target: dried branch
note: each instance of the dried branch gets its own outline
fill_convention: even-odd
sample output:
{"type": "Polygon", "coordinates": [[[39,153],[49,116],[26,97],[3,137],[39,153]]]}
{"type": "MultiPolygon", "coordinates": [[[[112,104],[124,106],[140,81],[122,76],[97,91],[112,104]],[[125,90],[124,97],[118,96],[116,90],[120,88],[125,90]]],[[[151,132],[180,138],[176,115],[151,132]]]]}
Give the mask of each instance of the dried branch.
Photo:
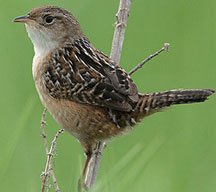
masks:
{"type": "MultiPolygon", "coordinates": [[[[60,134],[62,134],[64,131],[64,129],[60,129],[55,136],[51,144],[51,146],[49,152],[47,154],[47,161],[46,163],[45,170],[42,174],[41,177],[42,175],[42,190],[40,191],[44,192],[44,191],[46,187],[46,181],[47,177],[50,173],[51,164],[51,160],[53,157],[53,152],[56,148],[56,141],[60,134]]],[[[56,191],[59,191],[59,188],[57,182],[55,178],[55,175],[54,177],[54,181],[53,181],[55,185],[56,187],[57,185],[56,191]]],[[[52,173],[54,174],[53,170],[52,173]]]]}
{"type": "Polygon", "coordinates": [[[158,55],[165,50],[166,51],[168,51],[168,49],[170,45],[169,43],[165,43],[164,46],[165,47],[163,47],[158,51],[156,52],[152,55],[151,55],[144,60],[130,71],[129,74],[130,75],[131,75],[140,68],[142,68],[142,66],[153,58],[158,55]]]}
{"type": "Polygon", "coordinates": [[[115,29],[112,43],[112,47],[110,57],[114,62],[115,60],[116,65],[118,65],[120,60],[121,53],[123,44],[125,31],[126,27],[127,20],[129,16],[130,8],[132,0],[120,0],[119,8],[117,14],[116,13],[116,18],[115,29]]]}
{"type": "Polygon", "coordinates": [[[48,147],[47,138],[45,132],[44,126],[47,124],[45,120],[47,110],[45,107],[44,110],[42,114],[41,124],[40,128],[41,132],[42,139],[43,138],[46,155],[48,152],[48,147]]]}
{"type": "Polygon", "coordinates": [[[54,173],[51,162],[50,164],[50,167],[49,168],[50,174],[52,178],[54,185],[54,186],[56,190],[56,192],[60,192],[60,189],[58,185],[57,180],[54,173]]]}
{"type": "MultiPolygon", "coordinates": [[[[117,66],[119,63],[121,54],[124,38],[125,31],[127,20],[129,16],[130,9],[131,3],[132,0],[120,0],[119,8],[116,17],[115,29],[112,43],[112,47],[110,57],[116,64],[117,66]]],[[[106,142],[97,142],[96,149],[93,154],[88,167],[85,179],[85,186],[87,190],[92,186],[96,180],[100,159],[103,151],[106,146],[106,142]]]]}
{"type": "MultiPolygon", "coordinates": [[[[47,177],[48,179],[49,174],[51,175],[56,191],[56,192],[60,192],[60,190],[55,176],[54,172],[52,168],[51,160],[53,157],[53,152],[56,148],[56,141],[59,135],[63,133],[64,131],[64,129],[59,130],[55,136],[51,144],[50,150],[48,150],[48,145],[47,138],[46,136],[44,127],[46,124],[45,120],[47,109],[45,108],[43,112],[42,117],[40,129],[41,129],[41,133],[44,143],[45,151],[47,155],[47,160],[45,168],[45,171],[41,174],[42,180],[42,184],[41,191],[44,192],[47,186],[48,181],[47,177]]],[[[47,192],[49,189],[48,187],[47,192]]]]}
{"type": "Polygon", "coordinates": [[[102,154],[103,151],[106,146],[106,142],[97,142],[96,148],[93,154],[90,162],[89,165],[86,175],[85,182],[85,186],[87,190],[92,186],[93,186],[93,185],[96,180],[97,173],[99,166],[99,164],[102,154]]]}

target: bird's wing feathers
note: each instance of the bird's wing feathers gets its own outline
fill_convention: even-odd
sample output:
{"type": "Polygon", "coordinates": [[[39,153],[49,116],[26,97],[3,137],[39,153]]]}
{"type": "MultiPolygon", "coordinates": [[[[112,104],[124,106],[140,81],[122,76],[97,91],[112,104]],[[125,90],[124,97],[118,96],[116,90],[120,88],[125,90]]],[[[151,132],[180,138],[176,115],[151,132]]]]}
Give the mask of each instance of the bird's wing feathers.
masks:
{"type": "Polygon", "coordinates": [[[122,111],[128,111],[132,110],[133,106],[138,100],[138,92],[135,84],[126,72],[121,67],[115,67],[113,63],[108,57],[98,50],[91,46],[88,40],[84,39],[76,40],[73,45],[69,45],[59,50],[50,58],[50,64],[45,73],[45,84],[51,96],[57,99],[66,99],[85,104],[107,107],[122,111]]]}

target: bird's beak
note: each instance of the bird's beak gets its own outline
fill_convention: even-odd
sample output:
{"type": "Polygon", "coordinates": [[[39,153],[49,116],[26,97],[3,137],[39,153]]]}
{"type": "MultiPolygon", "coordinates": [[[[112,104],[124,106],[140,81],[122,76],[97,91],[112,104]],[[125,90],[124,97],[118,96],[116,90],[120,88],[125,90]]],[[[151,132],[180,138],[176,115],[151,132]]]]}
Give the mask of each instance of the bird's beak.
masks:
{"type": "Polygon", "coordinates": [[[25,22],[29,21],[29,15],[24,15],[26,16],[20,16],[14,19],[13,22],[20,22],[27,23],[25,22]]]}

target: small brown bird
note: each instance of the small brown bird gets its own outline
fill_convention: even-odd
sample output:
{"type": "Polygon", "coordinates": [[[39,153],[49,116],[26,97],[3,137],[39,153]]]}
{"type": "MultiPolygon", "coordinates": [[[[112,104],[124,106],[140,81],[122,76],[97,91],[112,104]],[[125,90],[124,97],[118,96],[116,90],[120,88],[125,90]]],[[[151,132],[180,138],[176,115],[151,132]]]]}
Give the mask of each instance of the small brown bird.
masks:
{"type": "Polygon", "coordinates": [[[178,90],[172,90],[164,92],[147,93],[143,94],[138,93],[137,87],[125,70],[118,66],[106,55],[94,47],[83,33],[77,20],[72,14],[65,9],[53,6],[46,6],[33,9],[25,16],[15,18],[13,22],[21,22],[25,23],[26,29],[31,40],[34,46],[35,55],[33,61],[33,76],[38,93],[43,104],[48,110],[56,121],[66,130],[79,140],[83,147],[87,158],[83,174],[91,157],[96,142],[107,140],[115,136],[120,135],[130,129],[144,118],[162,109],[175,104],[180,104],[206,101],[207,97],[214,93],[213,89],[178,90]]]}

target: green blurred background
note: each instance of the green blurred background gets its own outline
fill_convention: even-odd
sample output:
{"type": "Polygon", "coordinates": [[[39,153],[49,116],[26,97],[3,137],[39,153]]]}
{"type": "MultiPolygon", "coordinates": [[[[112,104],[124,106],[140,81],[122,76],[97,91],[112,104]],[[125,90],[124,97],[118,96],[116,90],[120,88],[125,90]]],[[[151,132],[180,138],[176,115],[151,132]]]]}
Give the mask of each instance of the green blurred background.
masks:
{"type": "MultiPolygon", "coordinates": [[[[16,24],[11,22],[13,18],[25,14],[34,7],[45,5],[55,5],[63,7],[73,12],[80,22],[84,31],[95,46],[109,55],[113,34],[115,18],[119,2],[118,0],[27,0],[12,1],[0,0],[0,67],[1,71],[0,80],[0,182],[0,191],[39,192],[41,184],[40,175],[44,169],[46,158],[42,139],[40,135],[40,123],[43,107],[36,92],[32,78],[31,65],[34,53],[32,44],[28,38],[23,24],[16,24]]],[[[198,104],[175,106],[166,111],[154,115],[146,119],[129,134],[112,140],[104,152],[101,162],[95,191],[106,192],[134,191],[142,192],[216,192],[216,116],[215,112],[216,106],[216,95],[213,95],[207,102],[198,104]]],[[[128,23],[120,65],[128,71],[147,56],[161,48],[166,41],[172,44],[168,53],[164,53],[151,61],[132,76],[138,87],[140,92],[162,91],[177,88],[216,88],[216,0],[154,0],[133,0],[130,17],[128,23]]],[[[66,192],[76,191],[78,177],[84,161],[83,151],[79,143],[68,133],[64,133],[58,140],[57,147],[57,154],[54,168],[61,191],[66,192]]],[[[60,128],[54,120],[48,114],[47,119],[48,124],[46,128],[50,142],[56,132],[60,128]]]]}

